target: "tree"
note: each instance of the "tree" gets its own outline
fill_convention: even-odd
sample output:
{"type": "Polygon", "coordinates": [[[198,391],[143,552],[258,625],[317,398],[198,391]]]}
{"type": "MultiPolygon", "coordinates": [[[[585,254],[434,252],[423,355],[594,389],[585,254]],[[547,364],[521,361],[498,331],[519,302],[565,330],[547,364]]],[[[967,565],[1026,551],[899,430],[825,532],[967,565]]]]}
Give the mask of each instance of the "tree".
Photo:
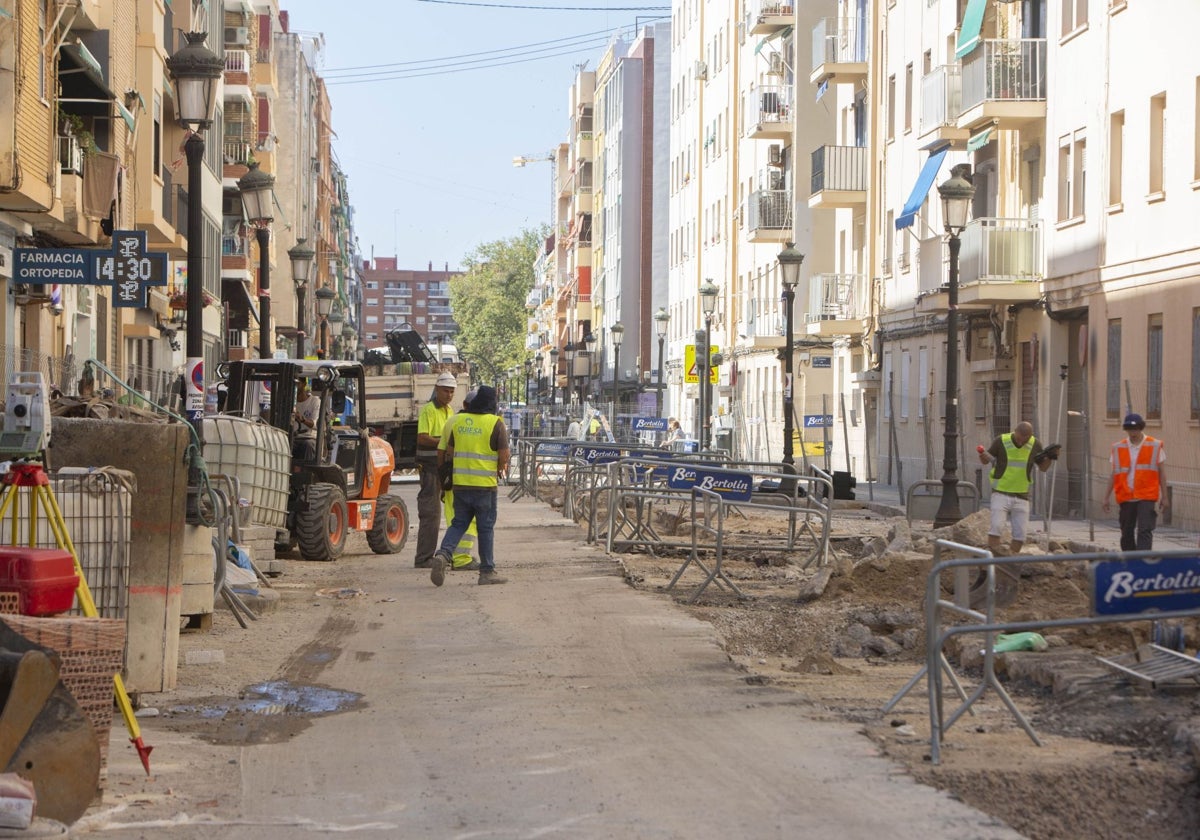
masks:
{"type": "Polygon", "coordinates": [[[455,319],[460,329],[457,339],[458,350],[473,367],[478,380],[488,383],[501,379],[507,369],[521,364],[526,357],[525,344],[527,313],[525,303],[534,284],[534,264],[550,231],[544,226],[538,229],[525,229],[513,237],[481,244],[465,257],[466,272],[450,279],[450,300],[455,319]]]}

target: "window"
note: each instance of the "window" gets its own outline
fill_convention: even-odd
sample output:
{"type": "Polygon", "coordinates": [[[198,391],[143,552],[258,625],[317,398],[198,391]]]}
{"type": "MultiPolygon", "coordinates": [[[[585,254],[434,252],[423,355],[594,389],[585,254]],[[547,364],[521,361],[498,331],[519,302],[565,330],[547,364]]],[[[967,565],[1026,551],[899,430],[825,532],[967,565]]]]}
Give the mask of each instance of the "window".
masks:
{"type": "Polygon", "coordinates": [[[367,281],[365,285],[368,290],[378,290],[378,282],[373,280],[367,281]]]}
{"type": "Polygon", "coordinates": [[[1162,414],[1163,337],[1163,320],[1162,313],[1150,315],[1148,319],[1147,346],[1147,390],[1146,415],[1148,419],[1161,420],[1162,414]]]}
{"type": "Polygon", "coordinates": [[[152,172],[154,176],[162,178],[162,163],[161,144],[162,132],[161,128],[162,112],[162,101],[160,93],[155,93],[153,99],[152,155],[152,172]]]}
{"type": "Polygon", "coordinates": [[[904,94],[905,98],[904,119],[904,130],[906,133],[911,131],[912,127],[913,93],[913,64],[909,63],[906,67],[905,72],[905,87],[904,94]]]}
{"type": "Polygon", "coordinates": [[[888,420],[891,416],[892,392],[892,352],[885,352],[883,361],[882,380],[882,386],[884,390],[883,411],[883,418],[888,420]]]}
{"type": "Polygon", "coordinates": [[[1086,139],[1082,131],[1078,131],[1073,135],[1066,135],[1060,138],[1058,161],[1058,221],[1063,222],[1082,218],[1084,214],[1086,177],[1086,139]]]}
{"type": "Polygon", "coordinates": [[[1121,387],[1121,319],[1109,319],[1107,327],[1106,390],[1105,401],[1106,418],[1111,419],[1119,419],[1121,410],[1121,387]]]}
{"type": "Polygon", "coordinates": [[[924,347],[920,347],[918,353],[918,363],[919,367],[918,376],[918,416],[925,419],[928,408],[925,401],[929,393],[929,364],[928,349],[924,347]]]}
{"type": "Polygon", "coordinates": [[[379,319],[377,315],[366,315],[365,322],[369,325],[379,324],[379,319]]]}
{"type": "Polygon", "coordinates": [[[909,416],[911,355],[908,350],[902,352],[901,356],[900,387],[900,416],[902,420],[907,420],[909,416]]]}
{"type": "Polygon", "coordinates": [[[1088,24],[1088,8],[1089,0],[1062,0],[1062,36],[1065,37],[1088,24]]]}
{"type": "Polygon", "coordinates": [[[1149,164],[1149,193],[1151,198],[1161,197],[1165,187],[1164,145],[1167,127],[1167,116],[1166,112],[1167,102],[1165,93],[1161,93],[1151,98],[1150,109],[1149,164]]]}
{"type": "Polygon", "coordinates": [[[1192,352],[1190,398],[1190,416],[1192,420],[1200,420],[1200,307],[1193,309],[1192,322],[1192,352]]]}
{"type": "Polygon", "coordinates": [[[1110,115],[1109,150],[1109,190],[1108,203],[1109,207],[1115,207],[1122,204],[1122,169],[1124,124],[1125,118],[1124,111],[1120,111],[1110,115]]]}
{"type": "Polygon", "coordinates": [[[379,302],[379,298],[366,298],[365,303],[368,306],[377,306],[379,302]]]}
{"type": "Polygon", "coordinates": [[[895,117],[896,105],[896,77],[893,75],[888,78],[887,97],[887,140],[894,140],[896,123],[895,117]]]}

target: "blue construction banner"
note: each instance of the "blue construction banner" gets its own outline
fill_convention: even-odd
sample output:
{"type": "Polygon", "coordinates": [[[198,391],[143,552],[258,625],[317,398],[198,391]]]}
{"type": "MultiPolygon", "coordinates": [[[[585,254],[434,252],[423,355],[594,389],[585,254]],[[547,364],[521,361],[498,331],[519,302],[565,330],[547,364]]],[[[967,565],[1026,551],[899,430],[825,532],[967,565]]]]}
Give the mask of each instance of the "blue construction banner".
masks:
{"type": "Polygon", "coordinates": [[[1092,611],[1095,616],[1130,615],[1152,611],[1174,611],[1200,608],[1200,556],[1124,560],[1116,559],[1096,562],[1092,566],[1092,611]]]}
{"type": "Polygon", "coordinates": [[[571,459],[583,460],[589,463],[609,463],[620,459],[622,453],[619,448],[598,446],[585,444],[576,444],[571,446],[571,459]]]}
{"type": "Polygon", "coordinates": [[[689,490],[696,487],[718,493],[727,501],[750,501],[752,492],[753,483],[751,474],[737,471],[713,469],[693,466],[676,465],[671,471],[668,481],[669,488],[676,490],[689,490]]]}
{"type": "Polygon", "coordinates": [[[536,454],[540,456],[550,456],[565,457],[568,453],[569,443],[545,442],[538,442],[536,446],[536,454]]]}
{"type": "Polygon", "coordinates": [[[668,421],[666,418],[648,417],[634,417],[632,420],[632,432],[655,431],[653,432],[666,431],[668,421]]]}

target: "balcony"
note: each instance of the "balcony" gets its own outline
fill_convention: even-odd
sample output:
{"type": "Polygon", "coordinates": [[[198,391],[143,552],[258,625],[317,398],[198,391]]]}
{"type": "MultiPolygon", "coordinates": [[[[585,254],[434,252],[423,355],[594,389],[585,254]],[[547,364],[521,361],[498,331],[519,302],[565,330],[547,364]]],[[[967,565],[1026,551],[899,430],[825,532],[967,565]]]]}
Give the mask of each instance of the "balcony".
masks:
{"type": "Polygon", "coordinates": [[[808,207],[829,209],[862,207],[866,204],[867,186],[867,148],[851,146],[821,146],[811,153],[811,190],[808,202],[808,207]]]}
{"type": "Polygon", "coordinates": [[[805,314],[806,333],[810,336],[828,338],[836,336],[856,336],[863,334],[863,322],[867,314],[862,291],[865,286],[864,276],[855,274],[818,274],[810,278],[809,304],[805,314]]]}
{"type": "Polygon", "coordinates": [[[985,39],[975,50],[963,59],[961,74],[961,110],[957,117],[958,128],[970,131],[991,123],[1000,130],[1019,129],[1033,122],[1044,122],[1046,118],[1046,39],[985,39]]]}
{"type": "MultiPolygon", "coordinates": [[[[1041,295],[1042,265],[1042,231],[1038,222],[1025,219],[982,217],[970,222],[962,234],[959,262],[959,302],[964,308],[1037,301],[1041,295]]],[[[920,310],[930,312],[946,311],[948,305],[948,251],[942,238],[936,237],[921,242],[920,287],[924,296],[920,310]]]]}
{"type": "Polygon", "coordinates": [[[752,139],[791,139],[793,132],[793,119],[794,87],[790,85],[761,85],[751,90],[747,106],[746,137],[752,139]]]}
{"type": "Polygon", "coordinates": [[[833,84],[865,83],[867,76],[867,32],[864,23],[856,18],[825,18],[814,27],[812,35],[812,68],[809,79],[814,85],[826,82],[833,84]]]}
{"type": "Polygon", "coordinates": [[[228,165],[248,165],[248,163],[253,156],[253,148],[251,143],[237,139],[225,139],[223,142],[223,155],[224,163],[228,165]]]}
{"type": "Polygon", "coordinates": [[[593,142],[593,132],[589,130],[587,131],[581,131],[576,135],[575,156],[577,161],[591,160],[594,159],[593,142]]]}
{"type": "Polygon", "coordinates": [[[746,209],[746,227],[749,242],[785,242],[793,237],[793,202],[792,191],[788,189],[757,190],[750,195],[746,209]]]}
{"type": "Polygon", "coordinates": [[[226,101],[237,100],[250,105],[254,105],[254,97],[251,87],[251,67],[250,54],[245,50],[234,49],[225,51],[224,91],[223,96],[226,101]]]}
{"type": "Polygon", "coordinates": [[[749,30],[751,34],[760,35],[774,34],[785,28],[794,24],[794,13],[793,0],[751,0],[748,6],[749,30]]]}
{"type": "Polygon", "coordinates": [[[752,300],[747,303],[746,319],[737,323],[738,342],[739,346],[757,349],[772,349],[785,347],[785,328],[784,317],[780,311],[768,311],[768,306],[773,305],[760,300],[752,300]]]}
{"type": "Polygon", "coordinates": [[[954,149],[964,149],[970,132],[958,127],[958,117],[962,110],[961,68],[958,64],[939,66],[921,79],[921,112],[919,126],[919,139],[923,148],[927,149],[948,144],[954,149]]]}

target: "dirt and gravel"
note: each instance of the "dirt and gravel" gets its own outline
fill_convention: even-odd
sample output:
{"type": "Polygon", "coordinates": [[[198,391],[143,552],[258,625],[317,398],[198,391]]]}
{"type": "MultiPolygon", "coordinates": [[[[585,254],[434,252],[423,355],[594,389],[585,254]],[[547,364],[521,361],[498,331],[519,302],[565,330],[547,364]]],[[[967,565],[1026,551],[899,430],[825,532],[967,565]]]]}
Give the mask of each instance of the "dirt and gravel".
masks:
{"type": "MultiPolygon", "coordinates": [[[[940,764],[931,763],[928,702],[923,679],[887,714],[881,710],[923,665],[925,637],[921,604],[935,536],[986,548],[987,512],[982,512],[943,533],[909,528],[904,518],[845,503],[834,518],[828,579],[814,582],[819,570],[799,568],[771,554],[750,552],[726,559],[723,569],[749,599],[709,585],[694,606],[687,603],[703,576],[689,569],[670,593],[665,588],[685,558],[680,552],[619,554],[628,581],[640,590],[672,598],[716,628],[730,657],[754,680],[792,689],[805,697],[819,714],[857,722],[878,747],[921,781],[946,790],[1037,840],[1080,838],[1195,838],[1200,836],[1200,788],[1197,783],[1195,745],[1200,728],[1200,684],[1189,678],[1154,687],[1126,679],[1097,660],[1128,654],[1150,640],[1150,622],[1059,629],[1045,634],[1048,650],[999,655],[996,667],[1002,683],[1043,743],[1037,747],[994,690],[988,690],[943,737],[940,764]],[[799,592],[811,590],[805,603],[798,603],[799,592]]],[[[1087,570],[1081,561],[1024,565],[1014,602],[998,611],[999,621],[1033,621],[1088,615],[1087,570]]],[[[952,638],[946,654],[969,694],[982,681],[981,635],[952,638]]],[[[1054,542],[1039,534],[1027,554],[1068,553],[1085,547],[1054,542]]],[[[1175,622],[1164,630],[1182,634],[1187,650],[1195,652],[1200,635],[1196,622],[1175,622]]],[[[778,519],[768,516],[739,523],[746,531],[771,531],[778,519]]],[[[946,685],[947,716],[959,704],[946,685]]]]}

